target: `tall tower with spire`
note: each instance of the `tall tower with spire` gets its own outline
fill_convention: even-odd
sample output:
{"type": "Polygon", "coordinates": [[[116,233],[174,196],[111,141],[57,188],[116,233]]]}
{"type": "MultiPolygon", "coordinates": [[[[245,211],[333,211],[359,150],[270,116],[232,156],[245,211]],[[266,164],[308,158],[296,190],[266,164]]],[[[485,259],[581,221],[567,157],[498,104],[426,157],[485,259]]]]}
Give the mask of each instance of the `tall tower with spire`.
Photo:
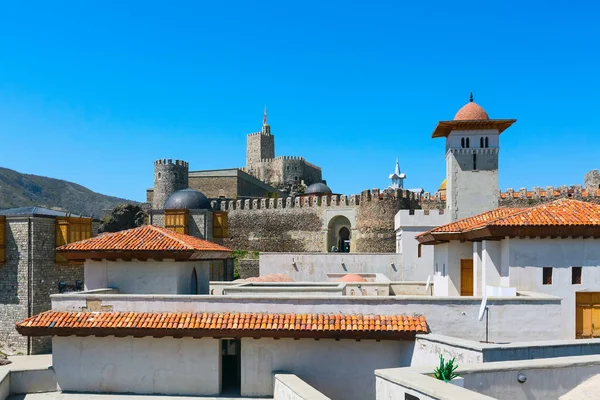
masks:
{"type": "Polygon", "coordinates": [[[265,105],[263,120],[263,124],[260,132],[252,133],[247,136],[246,161],[246,170],[251,173],[256,170],[258,164],[262,160],[269,159],[273,159],[275,156],[274,135],[271,135],[270,127],[267,122],[267,110],[265,105]]]}
{"type": "Polygon", "coordinates": [[[498,159],[500,134],[514,123],[516,119],[490,119],[486,111],[473,101],[473,95],[471,92],[469,102],[459,110],[452,121],[440,121],[432,134],[432,138],[446,137],[446,208],[449,212],[452,221],[468,217],[497,208],[499,195],[498,180],[498,159]]]}
{"type": "Polygon", "coordinates": [[[406,177],[406,174],[400,172],[399,163],[398,158],[396,158],[396,162],[395,166],[394,173],[389,175],[389,179],[391,179],[391,185],[388,187],[391,189],[403,189],[403,182],[406,177]]]}

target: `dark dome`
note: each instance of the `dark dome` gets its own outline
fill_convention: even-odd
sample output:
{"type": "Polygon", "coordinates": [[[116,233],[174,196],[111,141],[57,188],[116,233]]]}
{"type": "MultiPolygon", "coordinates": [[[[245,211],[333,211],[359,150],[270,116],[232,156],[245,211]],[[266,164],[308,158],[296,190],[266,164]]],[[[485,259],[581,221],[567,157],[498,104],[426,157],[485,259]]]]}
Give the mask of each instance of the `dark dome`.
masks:
{"type": "Polygon", "coordinates": [[[166,209],[210,209],[211,207],[210,202],[204,194],[196,190],[188,188],[174,192],[165,202],[164,207],[166,209]]]}
{"type": "Polygon", "coordinates": [[[305,194],[332,194],[332,193],[331,189],[325,184],[320,182],[319,183],[315,183],[308,186],[305,192],[305,194]]]}

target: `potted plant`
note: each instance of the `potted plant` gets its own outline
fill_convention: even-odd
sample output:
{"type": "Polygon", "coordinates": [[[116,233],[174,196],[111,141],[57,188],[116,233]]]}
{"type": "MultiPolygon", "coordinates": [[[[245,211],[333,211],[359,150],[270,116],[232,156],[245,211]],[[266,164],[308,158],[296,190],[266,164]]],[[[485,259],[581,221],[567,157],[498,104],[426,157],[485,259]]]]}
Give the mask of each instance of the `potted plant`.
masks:
{"type": "Polygon", "coordinates": [[[439,366],[434,369],[434,375],[436,379],[441,380],[447,383],[451,383],[464,388],[464,379],[456,374],[455,371],[459,366],[455,363],[455,357],[445,362],[443,355],[440,354],[440,361],[439,366]]]}

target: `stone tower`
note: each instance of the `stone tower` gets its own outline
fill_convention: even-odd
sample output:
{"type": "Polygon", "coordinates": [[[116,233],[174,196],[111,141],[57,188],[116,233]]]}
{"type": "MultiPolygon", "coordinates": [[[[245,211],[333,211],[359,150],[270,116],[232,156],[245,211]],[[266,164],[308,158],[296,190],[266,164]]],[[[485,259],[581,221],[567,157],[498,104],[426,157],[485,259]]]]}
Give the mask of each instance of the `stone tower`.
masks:
{"type": "Polygon", "coordinates": [[[268,159],[273,159],[275,156],[274,137],[270,131],[270,127],[267,123],[267,112],[265,107],[262,130],[260,132],[249,134],[247,137],[246,162],[246,169],[251,173],[255,172],[256,166],[261,160],[268,159]]]}
{"type": "Polygon", "coordinates": [[[432,137],[446,137],[446,207],[452,221],[471,216],[497,208],[499,194],[498,175],[499,138],[501,133],[513,124],[517,120],[511,119],[490,119],[484,109],[474,102],[472,94],[469,102],[459,110],[452,121],[440,121],[433,133],[432,137]]]}
{"type": "Polygon", "coordinates": [[[154,209],[162,209],[167,198],[176,191],[188,188],[188,175],[189,163],[181,160],[161,159],[154,162],[154,187],[152,207],[154,209]]]}

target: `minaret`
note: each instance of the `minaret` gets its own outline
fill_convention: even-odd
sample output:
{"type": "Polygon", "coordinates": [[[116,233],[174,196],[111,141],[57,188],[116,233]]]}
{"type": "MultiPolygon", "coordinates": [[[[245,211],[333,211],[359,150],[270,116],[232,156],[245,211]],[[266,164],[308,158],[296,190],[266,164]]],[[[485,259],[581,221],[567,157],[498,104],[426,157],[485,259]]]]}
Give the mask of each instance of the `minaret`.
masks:
{"type": "Polygon", "coordinates": [[[389,175],[389,179],[391,179],[391,185],[388,187],[391,189],[403,189],[403,181],[406,177],[406,174],[400,172],[398,159],[397,157],[396,161],[394,173],[389,175]]]}
{"type": "Polygon", "coordinates": [[[458,111],[453,120],[449,121],[440,121],[433,132],[432,138],[446,137],[446,208],[450,214],[451,222],[497,208],[499,192],[498,181],[498,166],[499,140],[500,134],[514,123],[516,119],[490,119],[486,111],[473,101],[473,94],[471,93],[469,102],[458,111]]]}

